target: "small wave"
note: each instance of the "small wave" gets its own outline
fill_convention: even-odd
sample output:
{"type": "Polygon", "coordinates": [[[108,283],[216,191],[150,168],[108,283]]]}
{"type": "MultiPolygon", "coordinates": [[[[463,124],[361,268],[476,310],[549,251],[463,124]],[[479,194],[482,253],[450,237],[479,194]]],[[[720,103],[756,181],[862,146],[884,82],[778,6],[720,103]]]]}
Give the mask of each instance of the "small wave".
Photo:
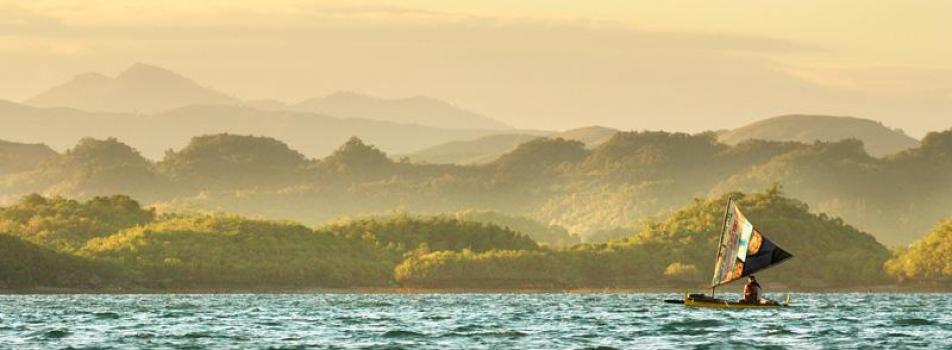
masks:
{"type": "Polygon", "coordinates": [[[360,307],[386,307],[393,306],[395,305],[389,302],[379,301],[367,301],[365,302],[361,302],[355,303],[355,305],[353,306],[360,307]]]}
{"type": "Polygon", "coordinates": [[[195,313],[187,312],[167,312],[162,314],[160,317],[163,318],[177,318],[193,316],[194,314],[195,313]]]}
{"type": "Polygon", "coordinates": [[[784,329],[780,328],[782,329],[769,330],[765,333],[768,335],[793,335],[798,334],[795,332],[790,330],[784,329]]]}
{"type": "Polygon", "coordinates": [[[912,337],[912,335],[902,333],[890,332],[892,333],[887,333],[886,335],[891,338],[903,338],[912,337]]]}
{"type": "Polygon", "coordinates": [[[766,334],[771,335],[793,335],[798,333],[793,331],[792,331],[780,325],[776,325],[772,324],[766,327],[766,334]]]}
{"type": "Polygon", "coordinates": [[[211,333],[205,332],[191,332],[182,336],[183,338],[194,339],[208,338],[212,338],[214,337],[211,333]]]}
{"type": "Polygon", "coordinates": [[[694,320],[676,321],[668,323],[664,326],[667,328],[709,328],[718,327],[724,324],[722,321],[714,319],[697,319],[699,320],[694,320]]]}
{"type": "Polygon", "coordinates": [[[620,349],[608,346],[597,346],[593,347],[587,347],[580,349],[583,350],[618,350],[620,349]]]}
{"type": "Polygon", "coordinates": [[[422,319],[429,320],[446,320],[451,318],[449,316],[435,315],[433,316],[427,316],[422,319]]]}
{"type": "Polygon", "coordinates": [[[523,337],[529,335],[526,333],[514,330],[507,330],[505,331],[488,332],[482,333],[477,333],[476,335],[486,336],[507,337],[523,337]]]}
{"type": "Polygon", "coordinates": [[[41,338],[50,339],[58,339],[65,338],[73,334],[70,331],[61,329],[49,330],[51,331],[42,332],[40,335],[41,338]]]}
{"type": "Polygon", "coordinates": [[[894,324],[900,326],[925,326],[937,324],[933,321],[924,319],[916,318],[903,318],[901,319],[894,320],[894,324]]]}
{"type": "Polygon", "coordinates": [[[238,341],[247,341],[251,339],[244,336],[236,336],[217,334],[213,332],[191,332],[183,335],[178,336],[178,338],[191,339],[224,339],[238,341]]]}
{"type": "Polygon", "coordinates": [[[118,319],[121,317],[118,313],[112,312],[95,312],[92,314],[95,318],[104,319],[118,319]]]}
{"type": "Polygon", "coordinates": [[[851,336],[855,334],[855,330],[853,331],[849,331],[833,329],[824,329],[818,333],[818,335],[823,336],[833,337],[844,336],[851,336]]]}
{"type": "Polygon", "coordinates": [[[489,337],[512,338],[516,338],[528,336],[528,334],[520,331],[510,330],[505,330],[503,331],[477,332],[459,332],[455,331],[444,334],[443,337],[489,337]]]}
{"type": "Polygon", "coordinates": [[[179,303],[173,304],[168,306],[167,309],[180,310],[197,309],[201,307],[200,305],[184,302],[186,303],[179,303]]]}
{"type": "Polygon", "coordinates": [[[484,328],[483,326],[476,324],[466,324],[468,325],[459,326],[453,329],[453,331],[458,332],[470,332],[477,331],[484,328]]]}
{"type": "Polygon", "coordinates": [[[417,332],[402,330],[391,330],[393,331],[388,331],[383,334],[383,337],[388,338],[403,338],[422,337],[426,335],[417,332]]]}

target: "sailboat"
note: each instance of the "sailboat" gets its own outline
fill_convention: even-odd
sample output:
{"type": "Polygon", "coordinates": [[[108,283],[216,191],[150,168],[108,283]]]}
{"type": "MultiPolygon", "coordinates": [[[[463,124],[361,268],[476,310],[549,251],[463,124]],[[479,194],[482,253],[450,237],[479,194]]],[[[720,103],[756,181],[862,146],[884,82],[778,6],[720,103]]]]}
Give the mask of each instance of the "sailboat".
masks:
{"type": "Polygon", "coordinates": [[[790,305],[789,293],[784,303],[771,300],[763,299],[756,303],[745,303],[740,301],[715,298],[715,290],[718,286],[723,285],[773,266],[785,261],[794,256],[775,244],[760,232],[744,215],[731,196],[728,200],[723,227],[722,227],[711,285],[711,295],[701,294],[686,294],[683,300],[666,300],[666,302],[681,304],[692,307],[727,308],[747,308],[784,307],[790,305]]]}

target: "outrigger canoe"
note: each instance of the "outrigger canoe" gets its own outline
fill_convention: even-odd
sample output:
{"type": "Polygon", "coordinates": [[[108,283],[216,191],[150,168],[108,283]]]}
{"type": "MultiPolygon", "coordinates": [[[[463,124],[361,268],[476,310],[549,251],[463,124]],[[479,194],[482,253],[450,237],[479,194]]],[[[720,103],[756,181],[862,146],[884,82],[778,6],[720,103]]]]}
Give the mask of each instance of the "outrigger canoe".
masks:
{"type": "Polygon", "coordinates": [[[716,287],[750,275],[754,273],[776,265],[794,256],[784,250],[763,235],[745,216],[734,202],[733,198],[729,198],[720,237],[711,286],[711,295],[699,294],[686,294],[683,300],[665,300],[666,303],[681,304],[691,307],[726,308],[769,308],[784,307],[789,305],[789,293],[784,304],[775,301],[763,299],[758,303],[747,303],[716,298],[714,294],[716,287]]]}
{"type": "Polygon", "coordinates": [[[719,308],[734,308],[738,309],[761,308],[780,308],[789,306],[790,302],[790,298],[788,294],[783,304],[776,301],[764,299],[759,303],[755,304],[739,302],[740,301],[720,299],[712,297],[705,294],[686,294],[683,300],[676,299],[674,300],[665,300],[665,302],[675,304],[682,304],[688,307],[719,308]]]}

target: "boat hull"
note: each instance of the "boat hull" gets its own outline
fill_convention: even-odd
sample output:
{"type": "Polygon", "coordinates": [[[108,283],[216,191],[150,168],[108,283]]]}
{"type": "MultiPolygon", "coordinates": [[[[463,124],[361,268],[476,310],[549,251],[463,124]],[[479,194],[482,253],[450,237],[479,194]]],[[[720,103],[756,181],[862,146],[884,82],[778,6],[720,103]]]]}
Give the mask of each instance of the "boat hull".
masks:
{"type": "Polygon", "coordinates": [[[742,303],[724,300],[700,300],[684,299],[683,305],[688,307],[711,308],[746,309],[769,308],[779,308],[786,307],[786,305],[773,302],[760,304],[754,304],[742,303]]]}
{"type": "Polygon", "coordinates": [[[714,298],[710,296],[702,294],[686,294],[683,300],[682,305],[689,307],[714,308],[741,309],[764,308],[781,308],[789,305],[789,293],[786,300],[783,304],[772,300],[764,300],[759,303],[746,303],[733,300],[729,300],[714,298]]]}

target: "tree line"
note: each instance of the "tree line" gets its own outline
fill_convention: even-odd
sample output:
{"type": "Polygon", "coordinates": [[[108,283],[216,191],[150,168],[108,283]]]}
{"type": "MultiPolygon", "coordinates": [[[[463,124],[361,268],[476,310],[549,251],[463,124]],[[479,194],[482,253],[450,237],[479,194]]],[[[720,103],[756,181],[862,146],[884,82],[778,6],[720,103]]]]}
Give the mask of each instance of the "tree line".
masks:
{"type": "MultiPolygon", "coordinates": [[[[530,140],[492,162],[480,165],[425,164],[393,159],[376,148],[354,137],[325,158],[310,159],[273,138],[225,134],[197,136],[183,149],[168,151],[163,159],[155,162],[145,159],[136,150],[115,139],[84,139],[64,154],[39,162],[35,168],[0,175],[0,202],[34,192],[82,199],[122,192],[161,209],[177,211],[215,208],[242,215],[289,218],[315,226],[341,216],[402,208],[407,211],[440,214],[474,209],[528,218],[548,226],[560,228],[586,242],[602,242],[623,237],[638,228],[642,220],[674,212],[698,197],[715,197],[733,191],[757,192],[780,182],[790,196],[806,201],[815,210],[841,217],[890,246],[910,244],[939,221],[952,215],[952,130],[927,134],[920,147],[884,157],[870,157],[858,141],[804,143],[751,140],[732,146],[718,142],[715,133],[620,132],[592,150],[577,141],[541,138],[530,140]]],[[[553,236],[552,242],[571,244],[575,242],[553,236]]]]}
{"type": "MultiPolygon", "coordinates": [[[[513,227],[466,220],[467,216],[484,215],[469,211],[456,215],[418,216],[402,214],[345,218],[313,228],[292,222],[256,219],[230,214],[159,213],[124,195],[97,197],[84,201],[31,195],[0,209],[0,289],[12,290],[39,287],[98,289],[280,288],[357,287],[470,288],[637,288],[667,286],[702,287],[709,278],[725,198],[698,200],[669,215],[650,220],[627,237],[603,243],[579,243],[562,246],[541,245],[513,227]]],[[[943,223],[921,241],[907,249],[893,253],[870,236],[837,218],[811,212],[805,203],[785,197],[777,187],[764,193],[732,194],[746,214],[764,234],[795,255],[794,259],[764,273],[761,279],[792,288],[825,288],[905,283],[948,288],[952,271],[949,267],[951,221],[943,223]]]]}

